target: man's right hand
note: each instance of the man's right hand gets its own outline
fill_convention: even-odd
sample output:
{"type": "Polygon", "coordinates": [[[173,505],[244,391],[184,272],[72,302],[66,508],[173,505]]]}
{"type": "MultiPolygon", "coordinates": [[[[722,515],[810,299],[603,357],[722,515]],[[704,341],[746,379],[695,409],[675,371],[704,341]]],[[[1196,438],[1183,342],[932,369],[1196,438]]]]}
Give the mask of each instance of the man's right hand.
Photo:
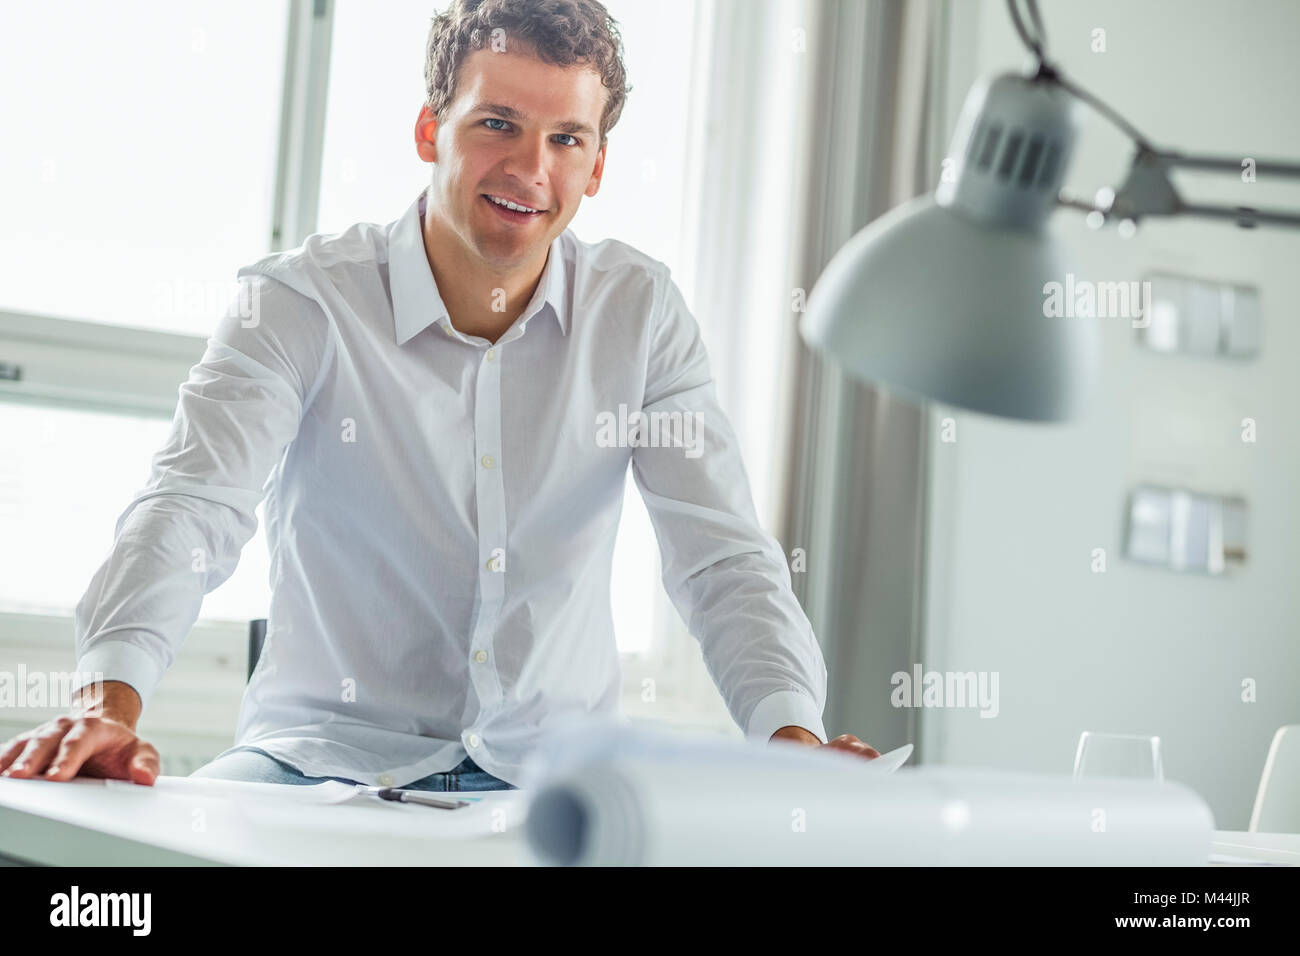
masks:
{"type": "Polygon", "coordinates": [[[117,681],[108,681],[80,689],[70,714],[49,721],[0,745],[0,776],[58,781],[67,781],[76,776],[129,780],[141,785],[152,785],[160,772],[160,756],[154,747],[136,736],[135,729],[141,710],[141,698],[130,685],[117,681]]]}

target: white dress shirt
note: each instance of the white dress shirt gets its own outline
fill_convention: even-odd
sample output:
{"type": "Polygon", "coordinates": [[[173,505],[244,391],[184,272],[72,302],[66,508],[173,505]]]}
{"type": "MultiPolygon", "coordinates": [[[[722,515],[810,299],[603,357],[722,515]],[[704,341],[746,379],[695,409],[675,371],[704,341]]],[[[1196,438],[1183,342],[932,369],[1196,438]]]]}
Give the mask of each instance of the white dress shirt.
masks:
{"type": "Polygon", "coordinates": [[[629,462],[661,545],[663,585],[694,636],[732,717],[751,739],[764,740],[785,724],[805,727],[822,740],[826,671],[820,647],[792,591],[784,551],[759,525],[735,435],[718,404],[698,326],[664,264],[614,239],[588,245],[567,230],[553,241],[535,295],[496,344],[453,328],[427,261],[421,226],[423,191],[401,217],[386,225],[362,223],[239,269],[250,310],[232,304],[180,391],[170,438],[152,460],[151,479],[117,520],[115,545],[76,608],[78,670],[131,684],[146,703],[198,616],[203,596],[228,578],[256,527],[255,509],[264,497],[272,592],[265,646],[242,700],[235,745],[256,745],[310,776],[340,776],[395,787],[456,766],[468,754],[486,771],[517,785],[525,756],[549,728],[575,716],[620,717],[622,677],[611,611],[611,564],[629,462]]]}

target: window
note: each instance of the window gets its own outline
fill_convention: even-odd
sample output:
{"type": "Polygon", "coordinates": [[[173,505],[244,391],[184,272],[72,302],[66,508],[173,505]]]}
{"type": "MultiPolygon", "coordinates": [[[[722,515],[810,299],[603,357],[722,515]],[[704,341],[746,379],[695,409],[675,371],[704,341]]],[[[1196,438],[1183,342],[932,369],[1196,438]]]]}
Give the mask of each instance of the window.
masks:
{"type": "Polygon", "coordinates": [[[0,84],[5,90],[5,148],[0,153],[0,260],[5,263],[0,309],[207,335],[232,295],[236,268],[264,254],[269,242],[287,18],[287,4],[265,0],[134,0],[126,4],[64,0],[57,3],[8,4],[0,37],[0,84]]]}
{"type": "MultiPolygon", "coordinates": [[[[116,519],[148,479],[151,456],[164,444],[184,367],[175,356],[202,354],[202,343],[234,294],[236,269],[269,250],[288,14],[286,0],[197,0],[188,4],[140,0],[124,5],[70,0],[54,5],[26,4],[9,9],[0,39],[0,83],[16,94],[6,97],[6,138],[24,148],[0,151],[0,257],[6,263],[0,310],[30,315],[0,316],[1,361],[18,354],[31,358],[30,378],[3,384],[23,402],[0,402],[0,611],[70,616],[111,545],[116,519]],[[94,324],[152,330],[125,336],[117,353],[94,324]],[[50,333],[37,345],[28,335],[38,325],[50,333]]],[[[239,620],[264,616],[269,603],[266,544],[259,528],[231,579],[205,598],[201,618],[239,620]]]]}
{"type": "MultiPolygon", "coordinates": [[[[688,303],[693,299],[681,260],[685,171],[687,157],[684,117],[690,113],[689,89],[692,72],[692,40],[696,17],[695,0],[674,0],[649,4],[635,0],[609,0],[605,5],[619,25],[624,45],[624,61],[632,88],[618,124],[611,131],[601,188],[595,197],[585,198],[569,227],[587,243],[607,238],[619,239],[668,264],[688,303]],[[680,121],[664,122],[664,117],[679,117],[680,121]]],[[[683,629],[659,588],[660,555],[651,520],[629,470],[623,512],[614,553],[613,612],[620,651],[644,655],[672,640],[668,627],[680,642],[683,629]]]]}
{"type": "MultiPolygon", "coordinates": [[[[159,418],[109,414],[0,402],[0,434],[6,438],[0,449],[0,553],[0,611],[71,615],[97,568],[108,555],[117,518],[149,477],[151,455],[166,442],[170,423],[159,418]]],[[[245,548],[237,570],[226,582],[205,597],[202,617],[242,621],[265,616],[269,603],[269,560],[259,514],[259,531],[245,548]]]]}
{"type": "Polygon", "coordinates": [[[425,98],[423,72],[427,34],[436,4],[425,0],[391,0],[380,5],[357,0],[340,0],[335,8],[322,164],[318,227],[321,232],[339,232],[356,222],[385,223],[399,217],[429,181],[429,167],[416,155],[414,139],[415,121],[425,98]]]}

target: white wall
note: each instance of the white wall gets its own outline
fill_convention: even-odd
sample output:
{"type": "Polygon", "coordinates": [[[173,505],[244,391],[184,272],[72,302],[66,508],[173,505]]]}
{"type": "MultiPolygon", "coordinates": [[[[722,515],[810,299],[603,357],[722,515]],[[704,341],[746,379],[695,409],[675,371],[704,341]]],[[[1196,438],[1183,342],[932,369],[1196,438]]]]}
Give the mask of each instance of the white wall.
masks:
{"type": "MultiPolygon", "coordinates": [[[[1300,722],[1300,368],[1300,325],[1294,285],[1300,258],[1300,233],[1180,220],[1147,223],[1133,240],[1087,230],[1074,214],[1060,212],[1055,226],[1082,242],[1098,280],[1137,278],[1150,267],[1259,286],[1264,313],[1264,352],[1249,364],[1157,355],[1140,349],[1126,320],[1102,320],[1104,345],[1098,387],[1088,416],[1069,427],[1014,424],[943,408],[934,408],[925,668],[999,672],[1000,715],[982,720],[976,710],[924,710],[923,739],[927,761],[1068,772],[1081,730],[1158,734],[1164,743],[1166,773],[1205,796],[1221,829],[1245,829],[1271,734],[1279,725],[1300,722]],[[1129,488],[1144,481],[1240,495],[1248,501],[1248,561],[1222,579],[1135,566],[1122,558],[1123,509],[1129,488]],[[1258,420],[1258,443],[1242,443],[1240,423],[1245,416],[1258,420]],[[938,421],[956,418],[957,442],[942,443],[938,421]],[[1091,550],[1106,548],[1107,572],[1091,572],[1091,550]],[[1242,681],[1257,681],[1258,702],[1241,702],[1242,681]]],[[[1234,156],[1300,159],[1300,63],[1300,4],[1283,0],[1236,3],[1208,0],[1093,0],[1087,3],[1041,1],[1051,54],[1074,80],[1112,105],[1159,146],[1234,156]],[[1092,29],[1106,29],[1107,52],[1090,52],[1092,29]]],[[[954,4],[954,87],[963,88],[977,74],[1023,68],[1027,63],[1001,0],[954,4]]],[[[1132,151],[1104,120],[1085,108],[1083,134],[1066,185],[1089,198],[1102,185],[1116,185],[1132,151]]],[[[1300,186],[1243,185],[1236,177],[1196,175],[1178,180],[1188,198],[1300,209],[1300,186]]],[[[948,104],[951,128],[961,101],[948,104]]]]}

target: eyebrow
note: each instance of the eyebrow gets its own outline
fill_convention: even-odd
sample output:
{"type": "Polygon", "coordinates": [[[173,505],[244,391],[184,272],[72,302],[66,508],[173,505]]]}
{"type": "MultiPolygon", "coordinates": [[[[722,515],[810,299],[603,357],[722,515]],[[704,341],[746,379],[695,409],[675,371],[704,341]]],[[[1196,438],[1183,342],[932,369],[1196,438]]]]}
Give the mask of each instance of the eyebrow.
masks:
{"type": "MultiPolygon", "coordinates": [[[[527,118],[525,114],[514,108],[503,104],[491,103],[478,103],[470,110],[470,114],[481,113],[493,113],[512,121],[522,122],[527,118]]],[[[555,124],[556,128],[565,133],[574,135],[583,134],[590,136],[595,136],[595,130],[588,124],[574,120],[566,120],[555,124]]]]}

